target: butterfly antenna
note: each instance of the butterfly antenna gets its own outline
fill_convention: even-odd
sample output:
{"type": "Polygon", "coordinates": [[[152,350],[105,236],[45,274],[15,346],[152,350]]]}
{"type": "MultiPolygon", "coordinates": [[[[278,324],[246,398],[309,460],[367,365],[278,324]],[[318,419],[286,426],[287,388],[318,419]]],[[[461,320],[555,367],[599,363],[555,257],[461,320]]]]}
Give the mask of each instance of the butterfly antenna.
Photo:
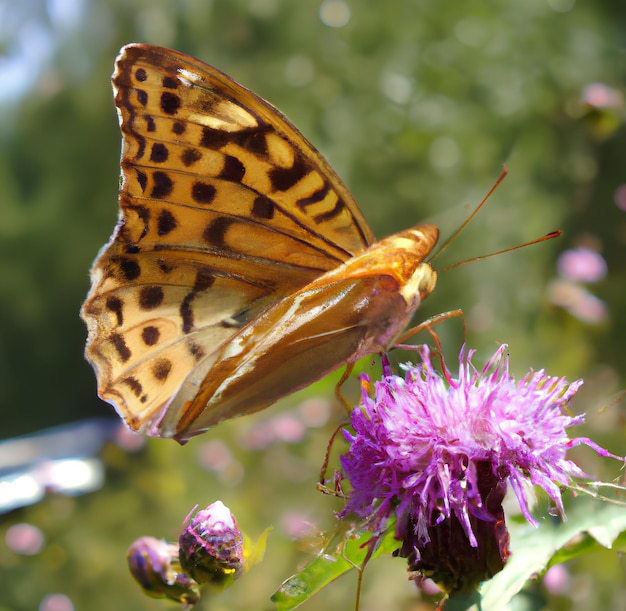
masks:
{"type": "Polygon", "coordinates": [[[556,230],[536,239],[490,253],[478,256],[458,262],[437,270],[440,273],[470,263],[482,260],[491,257],[543,242],[561,236],[563,231],[556,230]]]}
{"type": "Polygon", "coordinates": [[[502,172],[489,191],[468,217],[440,247],[437,251],[431,258],[429,262],[431,262],[442,254],[457,237],[474,218],[507,175],[508,171],[506,165],[503,165],[502,172]]]}

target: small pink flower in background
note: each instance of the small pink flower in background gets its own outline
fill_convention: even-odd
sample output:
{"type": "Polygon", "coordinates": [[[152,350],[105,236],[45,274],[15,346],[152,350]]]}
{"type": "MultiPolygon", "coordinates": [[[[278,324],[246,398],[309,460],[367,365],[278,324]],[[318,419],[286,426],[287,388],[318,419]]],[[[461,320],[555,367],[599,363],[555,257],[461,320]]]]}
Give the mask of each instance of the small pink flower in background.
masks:
{"type": "Polygon", "coordinates": [[[256,424],[244,432],[239,439],[239,446],[246,450],[264,450],[276,441],[274,428],[272,424],[269,420],[265,420],[256,424]]]}
{"type": "Polygon", "coordinates": [[[41,602],[37,611],[74,611],[75,607],[69,597],[63,594],[57,593],[47,595],[41,602]]]}
{"type": "Polygon", "coordinates": [[[573,316],[586,323],[593,324],[599,324],[605,322],[608,317],[608,310],[605,302],[574,282],[564,279],[558,279],[551,282],[548,287],[548,297],[551,303],[565,309],[573,316]]]}
{"type": "Polygon", "coordinates": [[[591,283],[596,282],[604,278],[607,272],[607,265],[605,259],[597,251],[584,247],[580,247],[567,250],[560,254],[557,264],[558,270],[561,276],[573,280],[591,283]]]}
{"type": "Polygon", "coordinates": [[[608,269],[606,261],[598,251],[599,245],[597,240],[591,236],[585,236],[585,244],[563,251],[559,257],[557,264],[560,277],[549,283],[548,290],[548,298],[551,303],[568,311],[571,315],[588,324],[599,324],[605,322],[608,317],[608,309],[606,303],[578,283],[592,283],[600,281],[606,276],[608,269]]]}
{"type": "Polygon", "coordinates": [[[622,94],[619,90],[610,87],[603,83],[591,83],[584,88],[581,95],[581,103],[586,106],[599,109],[618,109],[624,107],[624,98],[622,94]]]}
{"type": "Polygon", "coordinates": [[[302,441],[307,431],[306,427],[302,421],[295,414],[289,413],[278,414],[272,421],[272,424],[274,429],[275,437],[278,441],[289,443],[297,443],[302,441]]]}
{"type": "Polygon", "coordinates": [[[626,184],[622,184],[615,190],[614,200],[616,204],[619,209],[626,212],[626,184]]]}
{"type": "Polygon", "coordinates": [[[554,595],[567,594],[571,588],[571,578],[567,569],[563,564],[557,564],[547,570],[542,579],[544,585],[548,592],[554,595]]]}
{"type": "Polygon", "coordinates": [[[44,536],[41,530],[35,526],[27,523],[18,523],[8,528],[5,535],[5,540],[8,547],[13,551],[18,554],[29,556],[38,554],[44,546],[45,540],[44,536]]]}
{"type": "Polygon", "coordinates": [[[232,464],[233,460],[233,456],[228,444],[221,440],[211,440],[201,445],[198,451],[198,462],[203,468],[209,471],[218,472],[222,471],[232,464]]]}
{"type": "Polygon", "coordinates": [[[584,88],[581,94],[580,102],[583,112],[583,119],[590,133],[595,139],[602,141],[616,133],[623,126],[625,117],[624,110],[624,96],[622,92],[603,83],[591,83],[584,88]]]}
{"type": "Polygon", "coordinates": [[[374,397],[369,396],[370,382],[364,375],[362,403],[351,412],[354,433],[344,432],[351,448],[341,459],[343,469],[353,488],[343,514],[354,513],[366,520],[373,533],[383,533],[390,518],[395,518],[396,537],[402,544],[399,555],[408,559],[410,570],[432,578],[449,593],[470,590],[502,569],[508,557],[508,536],[501,502],[510,484],[526,520],[535,525],[524,488],[529,484],[541,486],[551,498],[558,514],[564,516],[560,489],[588,476],[565,456],[574,445],[587,445],[603,456],[610,455],[588,438],[569,438],[566,429],[583,422],[584,416],[569,416],[565,408],[582,383],[549,376],[544,371],[530,372],[519,382],[510,375],[506,345],[500,347],[481,371],[472,364],[473,351],[460,351],[458,378],[452,378],[446,370],[443,375],[433,368],[427,345],[420,349],[421,364],[405,366],[405,378],[391,374],[387,365],[382,380],[374,384],[374,397]]]}
{"type": "Polygon", "coordinates": [[[300,403],[297,409],[299,415],[305,425],[310,428],[319,428],[324,426],[330,419],[332,412],[331,402],[327,399],[323,397],[314,397],[305,400],[300,403]]]}
{"type": "Polygon", "coordinates": [[[280,521],[281,529],[291,538],[295,540],[309,538],[313,538],[320,530],[318,526],[312,521],[310,516],[300,512],[288,511],[282,516],[280,521]]]}

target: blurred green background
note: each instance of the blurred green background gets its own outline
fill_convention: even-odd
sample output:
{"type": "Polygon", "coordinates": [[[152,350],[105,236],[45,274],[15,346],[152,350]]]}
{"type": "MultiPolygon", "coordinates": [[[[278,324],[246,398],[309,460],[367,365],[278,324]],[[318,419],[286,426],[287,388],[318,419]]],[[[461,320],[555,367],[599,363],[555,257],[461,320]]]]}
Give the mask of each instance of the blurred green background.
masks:
{"type": "MultiPolygon", "coordinates": [[[[465,311],[468,341],[484,362],[500,343],[509,343],[512,372],[522,376],[530,367],[585,381],[574,409],[588,412],[587,434],[615,453],[624,454],[625,407],[613,399],[624,385],[626,326],[626,139],[623,95],[626,73],[626,4],[612,1],[528,0],[523,2],[388,0],[384,3],[335,0],[106,0],[0,1],[0,102],[3,118],[0,124],[0,437],[8,438],[88,417],[113,417],[113,410],[96,398],[94,376],[82,356],[86,333],[77,311],[88,289],[90,264],[112,231],[116,217],[120,140],[110,86],[114,57],[122,44],[142,41],[172,47],[215,65],[280,108],[327,158],[349,186],[378,237],[426,220],[440,225],[445,237],[461,224],[507,163],[510,173],[486,207],[434,266],[438,268],[563,229],[562,238],[442,273],[437,288],[419,312],[418,320],[459,307],[465,311]],[[561,252],[583,246],[605,258],[608,273],[594,282],[575,282],[560,275],[556,263],[561,252]]],[[[265,561],[204,609],[267,609],[273,589],[320,548],[319,532],[333,526],[332,512],[341,506],[314,489],[329,435],[343,416],[331,398],[336,375],[256,416],[220,426],[182,448],[169,441],[152,441],[131,452],[117,441],[93,448],[106,466],[104,488],[82,496],[49,495],[40,503],[0,515],[0,611],[167,609],[174,604],[144,598],[126,571],[124,551],[140,535],[173,538],[190,507],[221,499],[234,510],[242,529],[254,537],[274,524],[265,561]],[[38,527],[44,541],[35,554],[18,553],[3,539],[8,527],[25,522],[38,527]],[[52,607],[48,594],[64,594],[66,607],[52,607]],[[303,545],[291,543],[292,536],[305,534],[303,545]]],[[[588,609],[600,604],[617,610],[624,599],[624,569],[610,552],[592,562],[571,565],[569,593],[550,597],[550,609],[588,609]]],[[[366,570],[362,609],[421,609],[401,560],[383,559],[366,570]]],[[[343,579],[306,605],[308,609],[351,608],[355,577],[343,579]]],[[[451,365],[464,337],[458,319],[437,327],[451,365]]],[[[576,458],[589,473],[609,480],[618,469],[582,451],[576,458]]],[[[345,391],[358,398],[355,381],[345,391]]],[[[548,593],[537,585],[537,600],[548,593]]]]}

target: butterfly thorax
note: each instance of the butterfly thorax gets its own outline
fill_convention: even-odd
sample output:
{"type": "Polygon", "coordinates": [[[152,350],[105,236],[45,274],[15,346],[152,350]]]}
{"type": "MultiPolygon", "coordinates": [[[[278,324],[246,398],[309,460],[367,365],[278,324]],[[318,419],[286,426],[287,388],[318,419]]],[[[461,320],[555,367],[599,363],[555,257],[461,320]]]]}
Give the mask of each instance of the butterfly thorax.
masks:
{"type": "Polygon", "coordinates": [[[359,277],[377,275],[387,275],[398,283],[397,289],[407,303],[408,307],[413,310],[419,305],[419,301],[432,292],[436,284],[437,274],[425,260],[437,242],[439,234],[438,228],[433,225],[423,224],[390,236],[375,243],[361,253],[346,261],[343,266],[326,275],[329,278],[333,275],[359,277]]]}
{"type": "Polygon", "coordinates": [[[435,289],[437,274],[425,260],[437,242],[439,233],[437,227],[430,225],[419,225],[411,229],[400,232],[377,242],[336,269],[325,274],[312,284],[329,287],[336,281],[338,286],[334,290],[345,290],[354,282],[352,302],[360,303],[360,307],[351,306],[358,317],[356,324],[365,330],[360,345],[350,360],[355,361],[370,354],[388,350],[405,327],[423,299],[435,289]],[[365,289],[370,292],[357,299],[356,294],[365,289]]]}

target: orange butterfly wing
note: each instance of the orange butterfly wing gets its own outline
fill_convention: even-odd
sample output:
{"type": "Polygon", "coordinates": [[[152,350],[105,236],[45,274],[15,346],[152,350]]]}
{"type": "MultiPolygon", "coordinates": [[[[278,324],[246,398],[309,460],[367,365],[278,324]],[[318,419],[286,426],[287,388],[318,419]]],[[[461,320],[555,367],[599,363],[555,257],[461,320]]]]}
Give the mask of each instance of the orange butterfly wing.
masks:
{"type": "Polygon", "coordinates": [[[123,140],[121,161],[120,218],[110,242],[102,249],[91,270],[92,286],[81,312],[89,331],[86,355],[97,373],[99,396],[113,404],[133,430],[147,431],[172,400],[187,377],[203,362],[207,372],[212,358],[243,327],[271,306],[369,246],[374,237],[350,193],[320,154],[306,140],[275,108],[209,65],[172,50],[140,44],[124,46],[116,62],[113,84],[123,140]]]}

